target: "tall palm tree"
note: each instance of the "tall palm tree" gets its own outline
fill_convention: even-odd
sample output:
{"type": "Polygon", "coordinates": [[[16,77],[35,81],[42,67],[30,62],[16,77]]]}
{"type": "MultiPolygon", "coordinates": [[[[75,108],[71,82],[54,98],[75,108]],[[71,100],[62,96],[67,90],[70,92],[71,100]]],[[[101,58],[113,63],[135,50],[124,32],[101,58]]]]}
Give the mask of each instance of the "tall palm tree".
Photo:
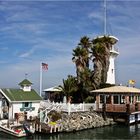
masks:
{"type": "Polygon", "coordinates": [[[77,48],[73,50],[73,56],[72,61],[75,63],[76,67],[77,78],[79,83],[80,83],[80,73],[83,72],[86,66],[85,59],[86,61],[87,52],[85,48],[82,48],[78,46],[77,48]]]}
{"type": "Polygon", "coordinates": [[[85,59],[86,67],[89,68],[89,50],[91,47],[91,42],[89,38],[90,37],[85,36],[81,38],[79,43],[78,46],[82,47],[80,48],[85,48],[86,54],[83,55],[85,55],[85,59]]]}
{"type": "Polygon", "coordinates": [[[94,64],[93,67],[92,81],[94,84],[96,88],[98,88],[101,82],[102,72],[102,59],[101,54],[103,54],[104,50],[102,46],[99,45],[101,44],[96,43],[98,44],[94,45],[93,46],[91,49],[91,51],[93,59],[92,60],[94,64]]]}
{"type": "Polygon", "coordinates": [[[113,43],[112,42],[110,37],[108,36],[102,36],[104,37],[97,38],[93,40],[92,41],[93,45],[92,52],[92,56],[94,57],[93,61],[94,59],[94,71],[93,78],[95,78],[94,81],[97,85],[98,86],[102,83],[106,83],[107,77],[107,73],[109,68],[110,60],[109,62],[110,54],[110,50],[112,46],[113,43]]]}

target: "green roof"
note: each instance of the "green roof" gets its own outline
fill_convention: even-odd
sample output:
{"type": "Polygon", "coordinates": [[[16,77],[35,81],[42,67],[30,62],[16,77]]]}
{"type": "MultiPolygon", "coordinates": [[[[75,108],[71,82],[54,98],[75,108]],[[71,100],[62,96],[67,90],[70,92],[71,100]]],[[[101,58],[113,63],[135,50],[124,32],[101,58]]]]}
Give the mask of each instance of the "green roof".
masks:
{"type": "Polygon", "coordinates": [[[25,79],[23,81],[18,84],[21,85],[32,85],[32,84],[29,80],[25,79]]]}
{"type": "Polygon", "coordinates": [[[42,98],[38,95],[36,91],[32,89],[31,91],[24,91],[21,89],[2,89],[2,90],[5,94],[10,100],[11,101],[35,101],[42,100],[42,98]]]}

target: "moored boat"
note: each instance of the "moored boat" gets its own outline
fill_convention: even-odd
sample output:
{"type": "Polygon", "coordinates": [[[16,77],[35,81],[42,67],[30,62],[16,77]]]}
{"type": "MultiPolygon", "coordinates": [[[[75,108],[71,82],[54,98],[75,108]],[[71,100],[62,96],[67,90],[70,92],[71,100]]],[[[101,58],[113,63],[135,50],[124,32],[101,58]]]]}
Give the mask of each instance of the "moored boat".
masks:
{"type": "Polygon", "coordinates": [[[10,135],[17,137],[23,137],[34,134],[35,130],[32,128],[31,130],[27,125],[19,124],[10,124],[5,121],[3,122],[4,121],[0,121],[0,131],[4,132],[10,135]],[[27,130],[29,131],[26,131],[27,130]]]}

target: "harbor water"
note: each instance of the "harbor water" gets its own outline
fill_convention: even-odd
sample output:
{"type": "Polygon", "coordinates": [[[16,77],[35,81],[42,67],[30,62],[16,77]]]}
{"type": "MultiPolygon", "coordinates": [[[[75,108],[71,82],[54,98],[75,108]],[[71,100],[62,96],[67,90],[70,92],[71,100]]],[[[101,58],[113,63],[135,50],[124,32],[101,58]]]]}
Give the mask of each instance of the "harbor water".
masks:
{"type": "MultiPolygon", "coordinates": [[[[135,124],[133,125],[128,126],[122,125],[117,125],[109,126],[98,128],[91,129],[75,132],[67,133],[49,134],[35,134],[32,136],[20,138],[16,138],[16,140],[25,140],[29,139],[40,140],[90,140],[107,139],[114,139],[112,140],[121,139],[127,139],[136,140],[140,139],[140,124],[135,124]]],[[[15,137],[9,135],[2,132],[0,132],[0,140],[11,139],[15,139],[15,137]]]]}

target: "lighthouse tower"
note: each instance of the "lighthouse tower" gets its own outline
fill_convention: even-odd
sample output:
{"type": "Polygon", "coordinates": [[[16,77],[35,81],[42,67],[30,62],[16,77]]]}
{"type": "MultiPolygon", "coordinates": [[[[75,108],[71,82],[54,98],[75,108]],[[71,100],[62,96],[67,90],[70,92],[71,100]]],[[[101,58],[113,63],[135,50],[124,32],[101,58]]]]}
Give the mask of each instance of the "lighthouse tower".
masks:
{"type": "Polygon", "coordinates": [[[113,84],[115,84],[115,61],[116,57],[120,54],[119,53],[115,47],[115,45],[118,40],[117,38],[113,36],[109,36],[113,43],[112,48],[110,50],[110,58],[109,62],[110,60],[109,68],[107,74],[107,79],[106,83],[113,84]]]}
{"type": "MultiPolygon", "coordinates": [[[[112,41],[113,44],[111,49],[110,50],[110,61],[109,59],[110,63],[109,68],[107,74],[107,79],[106,83],[113,84],[115,84],[115,58],[119,55],[119,51],[118,53],[117,49],[115,49],[115,44],[117,43],[118,39],[117,38],[113,36],[109,36],[109,37],[112,41]]],[[[106,2],[108,1],[104,0],[104,34],[106,37],[107,29],[107,6],[106,2]]]]}
{"type": "Polygon", "coordinates": [[[115,48],[115,45],[118,41],[118,39],[114,36],[107,35],[107,13],[106,0],[104,0],[104,34],[103,36],[99,36],[96,38],[102,38],[106,37],[109,38],[112,44],[110,45],[112,45],[110,49],[110,56],[109,63],[110,61],[109,66],[109,68],[107,74],[107,78],[106,83],[111,84],[115,84],[115,60],[116,58],[119,54],[118,50],[115,48]]]}

